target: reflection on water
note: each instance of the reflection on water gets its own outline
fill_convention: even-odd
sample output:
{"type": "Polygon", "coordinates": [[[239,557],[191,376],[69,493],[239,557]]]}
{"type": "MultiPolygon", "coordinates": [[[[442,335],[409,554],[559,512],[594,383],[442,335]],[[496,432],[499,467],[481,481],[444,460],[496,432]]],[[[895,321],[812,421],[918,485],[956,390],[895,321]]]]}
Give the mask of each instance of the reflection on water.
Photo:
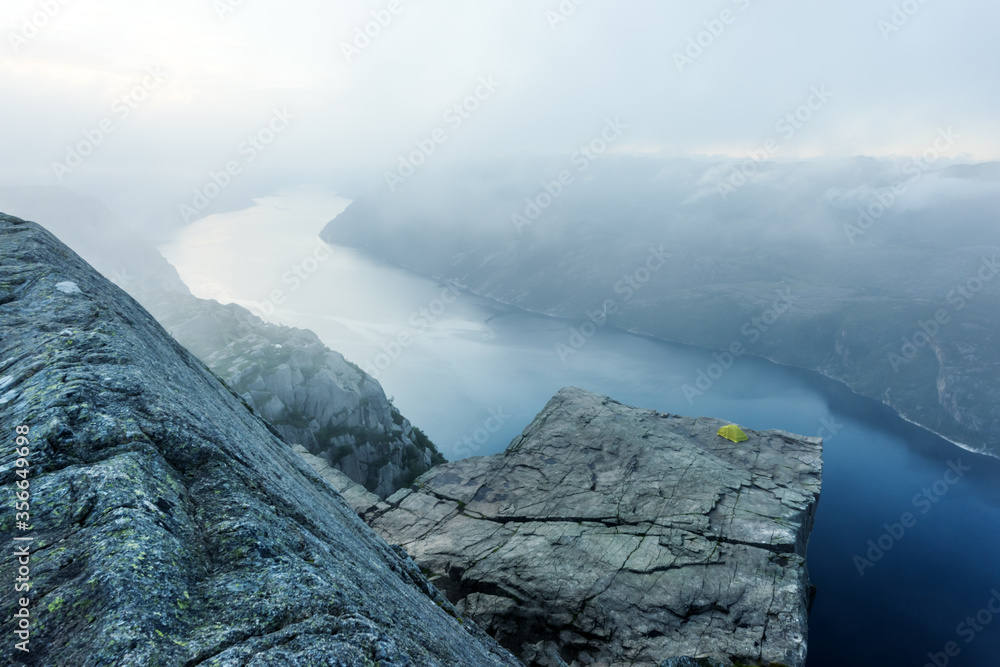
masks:
{"type": "Polygon", "coordinates": [[[448,458],[501,451],[560,387],[574,384],[626,403],[673,413],[720,417],[754,429],[772,428],[825,437],[824,489],[810,548],[810,570],[819,591],[811,617],[810,667],[923,665],[954,640],[961,650],[948,664],[975,667],[995,664],[1000,651],[1000,621],[982,626],[970,642],[958,625],[984,608],[1000,582],[1000,466],[994,460],[972,455],[895,416],[890,410],[815,374],[743,356],[702,396],[687,400],[681,388],[714,361],[710,351],[638,337],[606,326],[564,362],[555,349],[580,322],[543,317],[508,308],[371,259],[356,250],[322,245],[315,235],[349,203],[317,187],[258,200],[254,209],[209,217],[192,225],[162,250],[197,295],[242,304],[272,322],[312,329],[330,346],[378,377],[403,413],[428,433],[448,458]],[[856,561],[907,511],[915,516],[915,523],[860,575],[856,561]],[[950,463],[959,460],[973,468],[926,510],[914,498],[943,478],[950,463]]]}

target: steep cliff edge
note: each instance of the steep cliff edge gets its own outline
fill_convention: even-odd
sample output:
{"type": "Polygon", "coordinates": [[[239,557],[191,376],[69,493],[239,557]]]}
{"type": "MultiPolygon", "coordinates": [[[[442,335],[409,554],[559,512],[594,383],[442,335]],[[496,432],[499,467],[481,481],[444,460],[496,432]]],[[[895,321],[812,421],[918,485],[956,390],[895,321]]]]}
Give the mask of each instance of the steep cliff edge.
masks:
{"type": "MultiPolygon", "coordinates": [[[[28,577],[30,653],[3,652],[3,664],[95,666],[337,664],[512,666],[518,663],[471,623],[460,624],[451,606],[428,584],[411,561],[388,546],[357,518],[339,495],[202,363],[174,341],[148,313],[40,226],[0,214],[0,432],[12,444],[17,426],[29,426],[27,468],[18,465],[19,452],[10,444],[0,456],[0,484],[7,499],[22,491],[30,504],[30,529],[18,524],[13,501],[0,504],[0,529],[22,540],[31,555],[2,559],[0,578],[28,577]]],[[[14,638],[18,601],[12,593],[0,602],[3,635],[14,638]]]]}
{"type": "Polygon", "coordinates": [[[132,232],[98,201],[57,188],[0,188],[0,208],[34,216],[95,268],[135,298],[179,341],[275,426],[287,442],[302,445],[381,498],[409,485],[415,478],[443,459],[432,442],[396,410],[377,381],[336,352],[329,349],[310,331],[267,323],[240,306],[194,297],[171,264],[153,246],[132,232]]]}
{"type": "Polygon", "coordinates": [[[746,432],[750,440],[736,444],[717,435],[721,420],[681,417],[632,407],[571,387],[560,391],[502,454],[467,459],[438,466],[382,503],[353,493],[352,504],[383,537],[403,547],[456,606],[530,666],[625,665],[651,667],[665,664],[703,664],[678,658],[707,658],[722,664],[805,665],[810,588],[804,556],[821,487],[822,441],[778,431],[746,432]]]}

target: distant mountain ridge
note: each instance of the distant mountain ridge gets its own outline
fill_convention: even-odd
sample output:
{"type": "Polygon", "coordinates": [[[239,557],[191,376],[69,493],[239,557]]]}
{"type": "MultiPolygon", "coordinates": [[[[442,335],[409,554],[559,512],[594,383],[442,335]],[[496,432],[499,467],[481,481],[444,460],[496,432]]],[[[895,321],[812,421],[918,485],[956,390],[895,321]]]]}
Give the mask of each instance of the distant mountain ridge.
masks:
{"type": "MultiPolygon", "coordinates": [[[[530,311],[577,320],[594,331],[605,324],[662,339],[761,356],[783,364],[815,370],[890,406],[908,419],[973,450],[1000,456],[1000,405],[992,398],[1000,392],[1000,230],[991,218],[1000,207],[1000,171],[995,164],[956,166],[927,173],[905,184],[909,192],[852,239],[843,231],[900,177],[900,165],[867,158],[765,165],[757,176],[723,202],[711,185],[728,163],[693,159],[664,160],[608,157],[593,167],[586,185],[567,190],[525,228],[511,221],[548,173],[544,159],[464,165],[458,170],[422,173],[420,186],[391,193],[377,190],[358,198],[320,233],[327,242],[360,248],[376,257],[530,311]],[[649,270],[650,247],[669,255],[668,261],[649,270]],[[791,307],[773,308],[779,292],[791,307]],[[941,197],[938,205],[922,189],[941,197]]],[[[684,382],[688,397],[711,389],[714,379],[691,376],[684,382]]],[[[553,354],[574,355],[585,337],[577,331],[553,354]]]]}

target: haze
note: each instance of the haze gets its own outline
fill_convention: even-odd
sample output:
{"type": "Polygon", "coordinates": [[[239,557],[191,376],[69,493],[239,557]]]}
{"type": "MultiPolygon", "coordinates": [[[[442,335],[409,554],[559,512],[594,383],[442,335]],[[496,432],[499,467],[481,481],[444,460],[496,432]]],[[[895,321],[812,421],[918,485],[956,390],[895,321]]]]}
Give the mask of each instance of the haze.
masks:
{"type": "Polygon", "coordinates": [[[994,26],[1000,24],[1000,6],[980,1],[901,3],[850,0],[838,3],[729,1],[707,3],[526,1],[442,2],[321,2],[314,0],[49,1],[7,0],[0,11],[4,40],[1,57],[3,185],[58,185],[101,199],[128,223],[163,232],[191,220],[178,211],[233,160],[241,170],[197,215],[232,210],[288,185],[319,183],[347,196],[384,181],[384,174],[438,127],[447,134],[427,164],[524,154],[567,154],[598,136],[607,119],[620,118],[629,128],[610,150],[623,155],[744,157],[774,137],[781,144],[771,159],[922,154],[949,126],[961,137],[940,159],[967,163],[1000,157],[999,90],[988,83],[1000,64],[994,26]],[[814,88],[829,92],[790,138],[776,129],[777,122],[809,101],[814,88]],[[103,126],[113,129],[68,173],[69,150],[103,126]],[[483,100],[458,126],[444,119],[450,108],[478,90],[483,100]],[[283,129],[250,160],[246,140],[270,126],[283,129]],[[385,24],[367,44],[356,33],[378,17],[385,24]],[[488,93],[480,79],[497,84],[488,93]],[[274,121],[275,111],[292,119],[274,121]],[[700,37],[704,48],[688,48],[700,37]]]}

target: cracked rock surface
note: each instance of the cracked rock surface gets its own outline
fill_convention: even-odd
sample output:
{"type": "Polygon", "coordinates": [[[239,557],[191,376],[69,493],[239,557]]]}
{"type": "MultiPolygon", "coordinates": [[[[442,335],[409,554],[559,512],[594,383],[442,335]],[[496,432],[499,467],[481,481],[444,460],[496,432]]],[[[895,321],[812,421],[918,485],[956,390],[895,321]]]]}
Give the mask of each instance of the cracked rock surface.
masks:
{"type": "Polygon", "coordinates": [[[458,608],[529,665],[657,665],[683,656],[722,663],[805,665],[809,587],[805,561],[806,547],[821,486],[821,441],[780,431],[746,432],[750,440],[735,444],[715,434],[724,421],[685,417],[633,408],[577,388],[561,390],[504,453],[439,465],[383,503],[355,508],[384,538],[403,547],[458,608]]]}
{"type": "MultiPolygon", "coordinates": [[[[452,667],[516,666],[517,660],[468,620],[463,620],[402,551],[388,545],[359,519],[340,495],[230,389],[170,336],[141,306],[38,225],[0,214],[0,432],[9,444],[0,453],[0,493],[11,501],[0,504],[0,533],[30,537],[30,612],[30,652],[4,650],[0,665],[170,667],[176,665],[211,667],[317,666],[452,667]],[[13,499],[21,480],[13,436],[18,425],[29,426],[30,531],[18,526],[13,499]]],[[[0,633],[14,641],[16,594],[0,598],[0,633]]],[[[0,561],[0,580],[13,583],[20,567],[17,557],[0,561]]]]}

